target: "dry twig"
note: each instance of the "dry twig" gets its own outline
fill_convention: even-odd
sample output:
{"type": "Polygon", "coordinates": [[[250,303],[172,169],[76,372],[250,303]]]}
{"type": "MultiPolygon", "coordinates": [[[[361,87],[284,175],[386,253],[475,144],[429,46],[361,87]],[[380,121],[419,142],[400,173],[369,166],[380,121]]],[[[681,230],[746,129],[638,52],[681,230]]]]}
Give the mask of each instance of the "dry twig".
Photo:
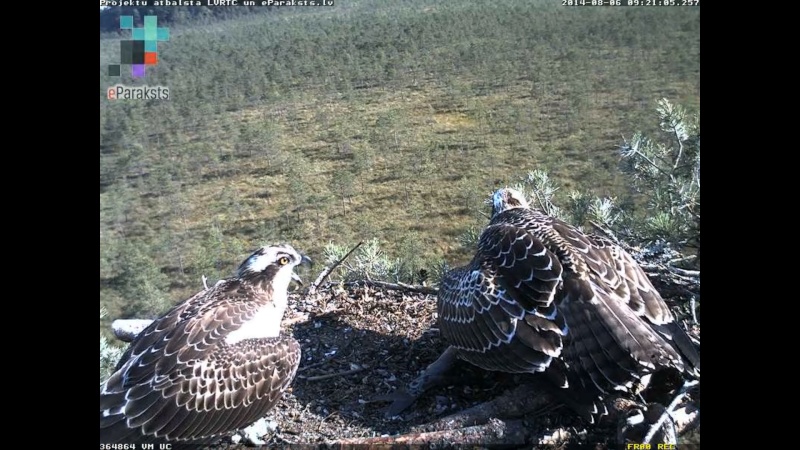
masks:
{"type": "Polygon", "coordinates": [[[531,384],[526,383],[490,401],[479,404],[475,406],[416,428],[418,429],[439,430],[459,428],[485,424],[493,417],[508,418],[518,418],[554,403],[549,395],[531,384]]]}
{"type": "Polygon", "coordinates": [[[667,269],[672,272],[680,276],[691,278],[698,278],[700,275],[700,271],[696,270],[688,270],[675,267],[671,265],[666,265],[667,269]]]}
{"type": "Polygon", "coordinates": [[[361,241],[348,252],[345,256],[335,263],[330,267],[326,267],[319,275],[315,281],[308,287],[307,295],[313,295],[316,291],[322,282],[341,264],[358,248],[364,243],[361,241]]]}
{"type": "Polygon", "coordinates": [[[525,426],[521,420],[507,421],[492,419],[487,424],[430,432],[416,432],[403,435],[344,439],[333,442],[331,447],[339,449],[377,449],[397,445],[415,446],[422,445],[427,447],[442,446],[473,446],[488,447],[505,445],[516,446],[524,446],[529,440],[529,428],[525,426]]]}
{"type": "Polygon", "coordinates": [[[390,290],[396,290],[410,292],[414,292],[426,294],[438,294],[438,289],[433,287],[418,285],[411,285],[400,282],[395,283],[373,280],[362,280],[353,282],[343,283],[346,287],[362,285],[390,290]]]}
{"type": "Polygon", "coordinates": [[[643,444],[648,444],[652,440],[656,433],[667,419],[672,411],[674,410],[680,401],[689,389],[699,384],[698,380],[692,380],[684,383],[684,384],[676,396],[666,408],[664,412],[654,424],[650,428],[643,440],[643,444]]]}
{"type": "Polygon", "coordinates": [[[346,371],[337,373],[315,376],[307,377],[303,375],[297,375],[297,378],[305,379],[307,381],[317,381],[324,380],[341,376],[344,376],[360,372],[366,369],[364,367],[358,367],[360,368],[353,369],[346,371]]]}

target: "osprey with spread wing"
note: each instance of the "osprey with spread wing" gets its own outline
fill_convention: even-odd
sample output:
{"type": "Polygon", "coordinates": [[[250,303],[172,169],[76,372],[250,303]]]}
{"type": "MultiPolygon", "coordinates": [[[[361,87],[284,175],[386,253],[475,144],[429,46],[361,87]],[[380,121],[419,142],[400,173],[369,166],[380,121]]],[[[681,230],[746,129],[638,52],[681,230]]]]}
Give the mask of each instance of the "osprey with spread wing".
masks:
{"type": "Polygon", "coordinates": [[[601,399],[612,391],[631,391],[646,384],[650,374],[661,368],[672,368],[692,377],[699,377],[699,352],[641,268],[625,250],[606,238],[585,234],[573,226],[530,207],[524,196],[516,190],[506,188],[497,191],[492,197],[493,209],[491,221],[480,237],[476,254],[468,265],[450,271],[443,278],[438,295],[439,329],[450,348],[390,406],[388,414],[394,415],[406,408],[439,378],[456,357],[488,370],[516,373],[544,372],[558,387],[571,388],[571,405],[588,418],[605,411],[601,399]]]}

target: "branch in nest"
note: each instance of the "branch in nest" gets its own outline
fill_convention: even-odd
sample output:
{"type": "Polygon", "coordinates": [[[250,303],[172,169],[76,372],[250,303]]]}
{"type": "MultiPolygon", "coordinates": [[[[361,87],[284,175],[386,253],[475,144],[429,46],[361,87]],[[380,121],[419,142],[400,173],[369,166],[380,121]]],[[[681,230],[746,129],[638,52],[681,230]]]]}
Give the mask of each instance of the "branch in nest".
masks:
{"type": "Polygon", "coordinates": [[[678,393],[659,418],[651,427],[644,438],[643,443],[647,444],[652,440],[656,433],[662,425],[668,418],[689,389],[699,384],[700,381],[694,380],[685,382],[683,386],[678,393]]]}
{"type": "Polygon", "coordinates": [[[667,265],[668,270],[680,276],[686,277],[694,279],[700,277],[700,271],[696,270],[688,270],[675,267],[671,265],[667,265]]]}
{"type": "MultiPolygon", "coordinates": [[[[495,418],[508,419],[516,419],[529,414],[534,414],[543,410],[557,405],[558,396],[553,397],[550,393],[537,387],[537,383],[526,383],[508,392],[493,400],[479,404],[473,407],[432,422],[412,428],[414,433],[431,433],[482,426],[495,418]]],[[[666,409],[666,414],[672,415],[675,419],[675,430],[679,436],[697,425],[699,421],[699,410],[690,405],[676,410],[676,406],[688,389],[696,384],[688,381],[681,392],[666,409]]],[[[619,397],[610,403],[609,413],[611,418],[625,416],[627,411],[639,405],[623,397],[619,397]]],[[[659,429],[667,417],[661,417],[651,426],[651,431],[659,429]]]]}
{"type": "Polygon", "coordinates": [[[696,325],[698,324],[696,313],[696,299],[694,295],[693,294],[690,298],[690,305],[692,316],[693,323],[696,325]]]}
{"type": "Polygon", "coordinates": [[[670,272],[682,278],[688,278],[693,280],[700,277],[700,270],[688,270],[675,267],[671,264],[660,264],[639,262],[639,266],[647,273],[663,273],[670,272]]]}
{"type": "Polygon", "coordinates": [[[423,429],[430,430],[442,430],[467,427],[485,424],[492,418],[516,418],[555,404],[550,396],[533,385],[526,383],[496,398],[422,426],[415,428],[419,430],[423,429]]]}
{"type": "Polygon", "coordinates": [[[319,381],[337,377],[349,375],[357,373],[365,370],[365,366],[357,368],[342,372],[323,375],[317,376],[312,376],[308,377],[303,375],[297,375],[297,378],[304,379],[307,381],[319,381]]]}
{"type": "Polygon", "coordinates": [[[490,447],[503,445],[516,446],[524,446],[530,439],[528,428],[524,426],[521,420],[507,421],[492,419],[486,424],[461,428],[430,432],[419,432],[396,436],[356,438],[344,439],[331,443],[333,448],[342,449],[383,448],[388,445],[401,445],[433,447],[470,446],[490,447]]]}
{"type": "Polygon", "coordinates": [[[315,281],[308,287],[307,295],[313,295],[324,280],[341,264],[358,248],[363,244],[363,240],[355,246],[342,258],[335,263],[330,267],[326,267],[319,275],[315,281]]]}
{"type": "Polygon", "coordinates": [[[363,280],[344,283],[345,286],[354,286],[363,285],[380,288],[391,290],[396,290],[408,292],[414,292],[434,295],[438,293],[438,289],[433,287],[418,285],[411,285],[400,282],[395,283],[373,280],[363,280]]]}
{"type": "Polygon", "coordinates": [[[297,323],[306,323],[309,319],[309,314],[297,313],[292,317],[284,319],[281,325],[284,327],[293,325],[297,323]]]}
{"type": "Polygon", "coordinates": [[[668,261],[670,265],[674,265],[685,262],[692,261],[696,259],[697,259],[697,255],[688,255],[688,256],[672,259],[668,261]]]}
{"type": "Polygon", "coordinates": [[[114,335],[123,342],[132,342],[136,337],[140,333],[154,321],[147,319],[118,319],[113,322],[111,326],[114,335]]]}

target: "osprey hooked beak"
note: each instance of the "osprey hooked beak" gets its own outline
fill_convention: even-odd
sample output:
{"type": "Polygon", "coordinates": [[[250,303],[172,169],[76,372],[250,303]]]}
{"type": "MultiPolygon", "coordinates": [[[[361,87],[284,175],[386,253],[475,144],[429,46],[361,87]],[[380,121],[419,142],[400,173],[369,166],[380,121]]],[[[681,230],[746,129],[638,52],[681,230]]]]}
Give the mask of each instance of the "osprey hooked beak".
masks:
{"type": "MultiPolygon", "coordinates": [[[[305,255],[301,255],[301,260],[300,265],[312,266],[313,262],[310,258],[305,255]]],[[[293,271],[292,270],[291,276],[292,280],[296,281],[299,285],[303,286],[304,284],[301,278],[293,271]]]]}

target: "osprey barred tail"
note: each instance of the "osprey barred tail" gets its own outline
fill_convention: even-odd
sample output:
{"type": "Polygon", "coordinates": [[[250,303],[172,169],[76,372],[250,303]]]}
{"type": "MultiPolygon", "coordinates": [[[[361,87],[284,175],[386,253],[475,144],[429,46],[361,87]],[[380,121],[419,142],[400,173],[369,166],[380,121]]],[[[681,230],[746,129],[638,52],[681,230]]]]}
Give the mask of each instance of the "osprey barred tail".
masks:
{"type": "Polygon", "coordinates": [[[291,280],[301,281],[293,271],[295,266],[311,261],[287,244],[260,248],[240,265],[235,277],[223,280],[174,307],[140,333],[130,345],[111,376],[100,388],[100,443],[166,442],[204,443],[227,432],[247,426],[262,417],[275,405],[294,378],[300,359],[300,346],[294,338],[280,335],[281,318],[287,305],[287,289],[291,280]]]}

